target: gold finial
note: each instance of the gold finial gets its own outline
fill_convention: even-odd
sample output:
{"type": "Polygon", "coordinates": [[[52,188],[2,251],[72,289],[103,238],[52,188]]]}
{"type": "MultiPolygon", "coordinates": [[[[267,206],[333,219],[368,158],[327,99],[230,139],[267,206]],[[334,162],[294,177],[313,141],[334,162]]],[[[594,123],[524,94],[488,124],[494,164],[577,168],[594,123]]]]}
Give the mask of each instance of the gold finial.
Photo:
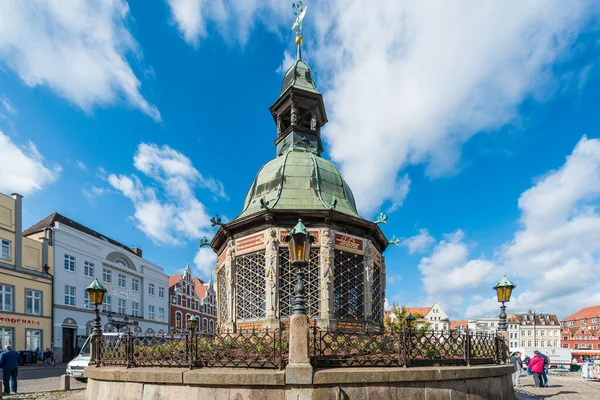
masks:
{"type": "Polygon", "coordinates": [[[294,15],[297,17],[291,29],[295,32],[296,36],[295,39],[295,43],[298,47],[298,59],[301,59],[300,47],[303,41],[302,32],[303,34],[302,26],[302,22],[305,16],[307,10],[307,6],[304,6],[303,1],[301,0],[295,3],[292,3],[292,7],[294,11],[294,15]]]}

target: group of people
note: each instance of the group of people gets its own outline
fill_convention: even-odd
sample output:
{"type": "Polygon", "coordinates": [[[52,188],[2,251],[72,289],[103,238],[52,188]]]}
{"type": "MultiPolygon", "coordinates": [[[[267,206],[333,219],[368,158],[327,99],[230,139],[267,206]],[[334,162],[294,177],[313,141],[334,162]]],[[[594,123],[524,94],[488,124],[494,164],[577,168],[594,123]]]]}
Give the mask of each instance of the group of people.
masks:
{"type": "Polygon", "coordinates": [[[43,364],[44,366],[48,366],[50,365],[55,366],[56,364],[56,359],[55,352],[49,348],[46,348],[46,350],[38,355],[38,359],[39,359],[43,360],[43,364]]]}
{"type": "Polygon", "coordinates": [[[523,364],[525,364],[527,372],[534,376],[533,377],[535,387],[548,387],[548,371],[550,362],[548,357],[535,349],[533,357],[526,356],[524,359],[521,359],[522,352],[517,351],[512,354],[510,359],[513,366],[513,385],[516,387],[521,386],[519,381],[523,370],[523,364]]]}

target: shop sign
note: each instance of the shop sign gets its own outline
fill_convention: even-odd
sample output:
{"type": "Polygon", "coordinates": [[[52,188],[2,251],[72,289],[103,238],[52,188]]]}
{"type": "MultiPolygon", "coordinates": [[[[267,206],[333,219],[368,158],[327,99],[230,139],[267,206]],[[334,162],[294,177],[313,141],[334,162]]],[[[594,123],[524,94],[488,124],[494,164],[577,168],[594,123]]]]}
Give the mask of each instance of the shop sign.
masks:
{"type": "Polygon", "coordinates": [[[260,248],[264,248],[264,233],[260,233],[243,238],[236,240],[236,252],[245,252],[256,249],[260,248]]]}
{"type": "Polygon", "coordinates": [[[334,237],[334,243],[336,248],[348,250],[362,254],[364,250],[364,242],[362,239],[355,237],[339,233],[336,233],[334,237]]]}
{"type": "MultiPolygon", "coordinates": [[[[312,243],[312,247],[318,247],[320,244],[320,238],[319,234],[320,234],[319,230],[309,230],[310,234],[315,238],[314,242],[312,243]]],[[[285,229],[281,229],[280,232],[280,236],[279,238],[280,244],[284,245],[285,243],[285,238],[287,235],[289,231],[285,229]]]]}
{"type": "Polygon", "coordinates": [[[362,331],[363,329],[363,324],[360,322],[342,321],[338,321],[337,324],[337,329],[339,330],[352,331],[362,331]]]}
{"type": "Polygon", "coordinates": [[[379,266],[382,266],[382,261],[383,261],[381,253],[377,251],[375,247],[372,245],[371,244],[371,248],[373,256],[374,263],[379,266]]]}
{"type": "Polygon", "coordinates": [[[40,326],[41,322],[37,320],[23,319],[19,318],[5,317],[0,317],[0,324],[3,323],[8,323],[20,325],[35,326],[40,326]]]}
{"type": "Polygon", "coordinates": [[[244,323],[238,323],[237,325],[237,329],[240,330],[244,331],[255,330],[262,330],[263,324],[262,322],[248,322],[244,323]]]}
{"type": "Polygon", "coordinates": [[[226,249],[222,251],[222,252],[218,257],[218,265],[221,265],[225,262],[227,254],[227,250],[226,249]]]}

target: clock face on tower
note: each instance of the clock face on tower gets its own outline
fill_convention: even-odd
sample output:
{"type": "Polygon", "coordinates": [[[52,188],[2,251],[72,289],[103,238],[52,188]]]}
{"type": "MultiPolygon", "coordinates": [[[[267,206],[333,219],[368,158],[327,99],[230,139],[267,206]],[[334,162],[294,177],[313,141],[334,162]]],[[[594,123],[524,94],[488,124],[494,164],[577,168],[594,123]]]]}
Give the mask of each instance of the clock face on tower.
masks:
{"type": "Polygon", "coordinates": [[[175,304],[176,304],[177,300],[177,299],[174,295],[172,298],[172,303],[175,304]]]}

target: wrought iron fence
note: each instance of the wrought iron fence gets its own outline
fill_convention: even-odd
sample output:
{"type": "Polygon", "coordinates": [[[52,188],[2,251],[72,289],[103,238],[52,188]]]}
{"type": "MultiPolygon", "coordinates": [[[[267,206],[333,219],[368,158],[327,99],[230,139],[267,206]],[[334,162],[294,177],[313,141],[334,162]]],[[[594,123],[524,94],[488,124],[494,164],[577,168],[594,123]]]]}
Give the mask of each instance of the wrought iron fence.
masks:
{"type": "MultiPolygon", "coordinates": [[[[426,331],[406,329],[399,333],[387,332],[351,332],[322,330],[312,327],[309,338],[309,353],[312,364],[317,367],[362,366],[400,366],[404,367],[419,366],[492,364],[506,362],[507,348],[504,338],[495,334],[474,333],[467,331],[426,331]]],[[[95,353],[97,365],[112,365],[132,367],[184,367],[191,368],[214,367],[283,368],[287,362],[289,350],[289,337],[286,331],[276,330],[252,330],[224,333],[215,335],[193,334],[136,335],[130,334],[97,336],[95,353]]]]}
{"type": "Polygon", "coordinates": [[[97,365],[115,365],[131,367],[186,367],[190,368],[213,367],[283,368],[288,351],[288,337],[286,333],[279,330],[268,330],[231,332],[215,335],[191,334],[190,333],[140,336],[129,333],[122,335],[105,335],[97,337],[96,352],[97,365]]]}
{"type": "Polygon", "coordinates": [[[467,331],[436,331],[404,330],[398,333],[386,332],[348,332],[320,330],[315,327],[312,332],[309,347],[312,364],[317,367],[340,366],[405,366],[465,365],[501,363],[506,361],[504,338],[495,334],[473,333],[467,331]]]}

